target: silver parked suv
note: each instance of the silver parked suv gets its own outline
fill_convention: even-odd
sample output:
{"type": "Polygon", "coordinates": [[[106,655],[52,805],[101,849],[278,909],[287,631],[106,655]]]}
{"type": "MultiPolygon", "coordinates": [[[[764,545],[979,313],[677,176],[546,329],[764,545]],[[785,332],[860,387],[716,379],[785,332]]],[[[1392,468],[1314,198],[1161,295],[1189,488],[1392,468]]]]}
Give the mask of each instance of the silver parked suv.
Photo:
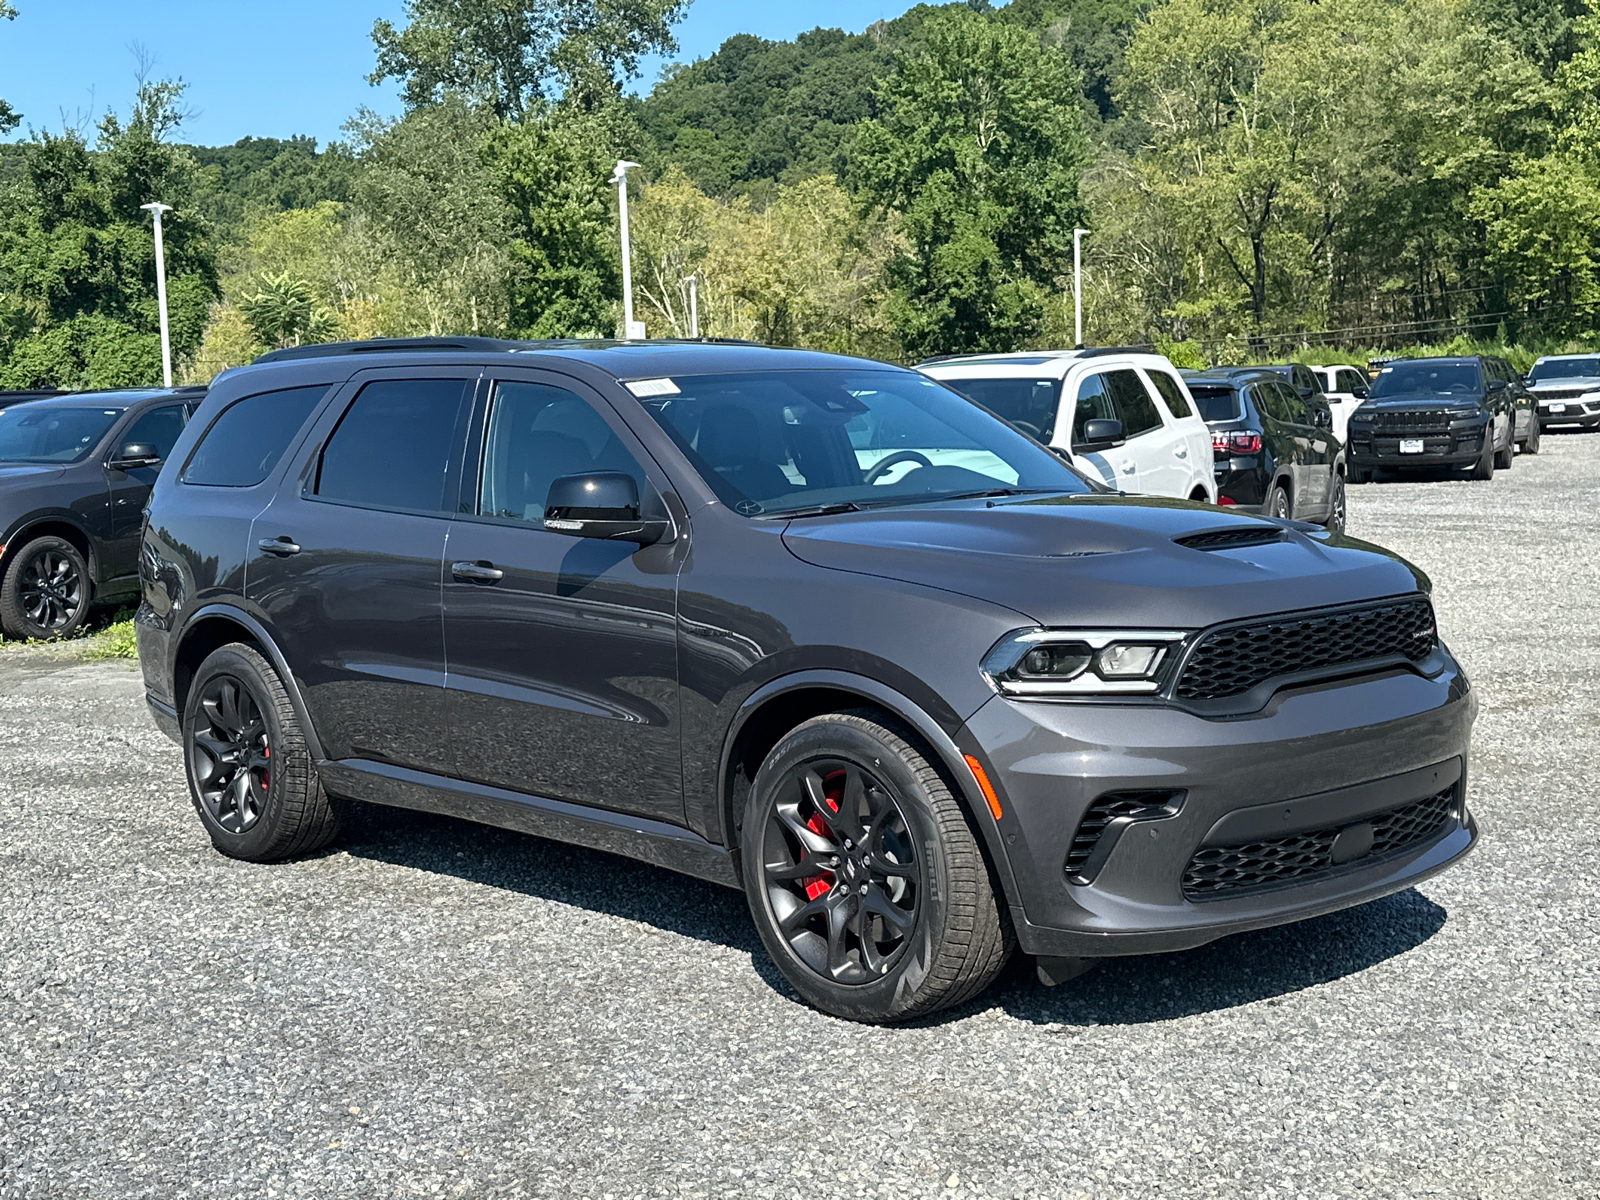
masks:
{"type": "Polygon", "coordinates": [[[1536,360],[1527,378],[1527,385],[1535,400],[1537,416],[1541,428],[1568,426],[1589,429],[1600,427],[1600,355],[1546,355],[1536,360]]]}

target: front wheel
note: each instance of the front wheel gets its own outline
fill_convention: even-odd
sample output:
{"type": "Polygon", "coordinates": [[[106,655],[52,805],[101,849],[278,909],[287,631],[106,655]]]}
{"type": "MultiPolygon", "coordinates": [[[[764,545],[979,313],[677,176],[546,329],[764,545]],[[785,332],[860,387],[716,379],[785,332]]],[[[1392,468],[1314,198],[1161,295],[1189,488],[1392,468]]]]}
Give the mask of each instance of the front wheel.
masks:
{"type": "Polygon", "coordinates": [[[1324,526],[1331,531],[1343,533],[1346,525],[1347,511],[1346,489],[1345,478],[1341,475],[1335,475],[1332,481],[1332,491],[1327,518],[1323,522],[1324,526]]]}
{"type": "Polygon", "coordinates": [[[1511,469],[1516,450],[1514,420],[1508,428],[1508,434],[1505,447],[1496,453],[1493,467],[1497,470],[1507,470],[1511,469]]]}
{"type": "Polygon", "coordinates": [[[1542,430],[1536,414],[1530,420],[1530,431],[1519,452],[1527,454],[1539,454],[1542,430]]]}
{"type": "Polygon", "coordinates": [[[183,723],[183,749],[193,804],[216,849],[231,857],[258,862],[274,861],[312,852],[330,843],[339,831],[335,811],[322,787],[289,696],[273,665],[257,650],[244,644],[229,644],[210,654],[198,669],[187,695],[183,723]]]}
{"type": "Polygon", "coordinates": [[[743,878],[752,914],[767,951],[790,984],[807,1002],[836,1017],[872,1023],[908,1020],[966,1001],[989,987],[1004,966],[1014,945],[1008,914],[997,895],[973,829],[950,787],[911,732],[871,712],[840,712],[811,719],[787,734],[767,757],[753,782],[740,833],[743,878]]]}
{"type": "Polygon", "coordinates": [[[1481,455],[1477,463],[1469,470],[1469,478],[1476,481],[1488,481],[1493,479],[1495,468],[1495,462],[1496,452],[1493,446],[1492,431],[1486,431],[1481,455]]]}
{"type": "Polygon", "coordinates": [[[87,566],[78,549],[62,538],[45,535],[23,545],[12,560],[0,582],[0,628],[5,636],[16,640],[45,640],[70,637],[88,616],[92,591],[87,566]]]}

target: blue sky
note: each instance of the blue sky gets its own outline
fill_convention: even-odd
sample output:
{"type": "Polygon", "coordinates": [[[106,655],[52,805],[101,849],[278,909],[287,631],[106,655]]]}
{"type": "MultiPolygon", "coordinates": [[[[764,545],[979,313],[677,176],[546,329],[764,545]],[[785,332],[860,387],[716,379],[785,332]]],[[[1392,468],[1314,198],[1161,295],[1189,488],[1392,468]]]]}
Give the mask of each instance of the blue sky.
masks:
{"type": "MultiPolygon", "coordinates": [[[[247,135],[284,137],[306,132],[324,142],[337,137],[344,121],[363,105],[391,114],[400,109],[393,84],[375,88],[364,82],[374,60],[368,31],[378,16],[401,22],[404,0],[53,0],[12,0],[20,14],[14,22],[0,22],[0,95],[25,116],[25,124],[13,137],[25,137],[28,129],[92,122],[109,106],[125,111],[134,86],[134,44],[143,44],[156,60],[156,76],[180,76],[190,84],[188,102],[198,113],[181,136],[200,144],[225,144],[247,135]]],[[[784,39],[819,25],[858,31],[879,18],[897,16],[912,0],[811,0],[807,3],[751,3],[739,0],[695,0],[677,30],[683,62],[709,54],[733,33],[746,32],[784,39]]],[[[663,63],[651,61],[637,86],[647,90],[663,63]]]]}

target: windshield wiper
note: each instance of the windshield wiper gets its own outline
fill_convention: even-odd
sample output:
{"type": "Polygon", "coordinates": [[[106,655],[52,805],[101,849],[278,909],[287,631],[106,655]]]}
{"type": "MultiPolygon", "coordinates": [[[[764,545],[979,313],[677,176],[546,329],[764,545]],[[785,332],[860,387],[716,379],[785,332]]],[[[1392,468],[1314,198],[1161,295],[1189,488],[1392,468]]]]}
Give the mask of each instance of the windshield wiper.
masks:
{"type": "Polygon", "coordinates": [[[816,505],[761,514],[759,515],[787,519],[830,515],[861,511],[862,506],[853,502],[844,501],[816,505]]]}

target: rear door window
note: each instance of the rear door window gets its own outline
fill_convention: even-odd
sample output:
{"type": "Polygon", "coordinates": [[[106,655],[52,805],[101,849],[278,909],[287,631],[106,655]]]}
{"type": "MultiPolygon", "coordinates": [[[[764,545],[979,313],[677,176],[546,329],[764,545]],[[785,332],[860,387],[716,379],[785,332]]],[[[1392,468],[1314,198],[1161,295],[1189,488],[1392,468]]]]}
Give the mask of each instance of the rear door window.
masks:
{"type": "Polygon", "coordinates": [[[470,384],[462,379],[378,380],[363,387],[344,414],[322,452],[313,491],[321,499],[388,509],[435,512],[454,507],[453,497],[447,502],[445,486],[470,384]]]}
{"type": "Polygon", "coordinates": [[[327,389],[320,385],[255,394],[233,402],[215,419],[191,455],[179,479],[183,484],[228,487],[250,487],[261,483],[271,473],[327,389]]]}
{"type": "Polygon", "coordinates": [[[1123,425],[1124,437],[1131,438],[1161,427],[1163,423],[1153,399],[1136,372],[1129,370],[1119,370],[1106,373],[1106,385],[1123,425]]]}
{"type": "Polygon", "coordinates": [[[1192,409],[1184,396],[1182,388],[1172,376],[1161,370],[1148,370],[1146,374],[1174,418],[1182,419],[1192,416],[1192,409]]]}
{"type": "Polygon", "coordinates": [[[1251,394],[1257,409],[1267,417],[1280,422],[1288,422],[1292,420],[1286,397],[1290,392],[1288,388],[1275,382],[1264,381],[1251,386],[1251,394]]]}

